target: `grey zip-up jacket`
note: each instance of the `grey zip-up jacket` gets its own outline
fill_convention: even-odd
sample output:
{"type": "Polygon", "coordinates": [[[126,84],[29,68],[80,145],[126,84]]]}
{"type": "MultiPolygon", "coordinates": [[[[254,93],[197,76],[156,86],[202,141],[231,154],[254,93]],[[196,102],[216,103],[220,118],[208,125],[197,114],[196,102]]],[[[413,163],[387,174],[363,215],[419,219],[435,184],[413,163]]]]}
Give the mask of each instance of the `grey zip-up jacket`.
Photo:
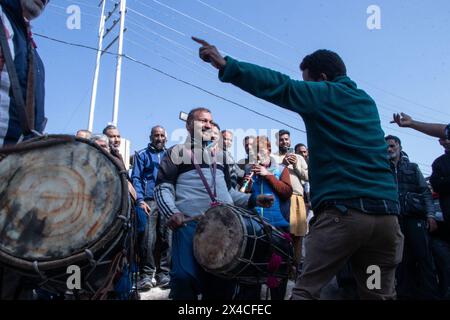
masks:
{"type": "MultiPolygon", "coordinates": [[[[193,146],[190,142],[177,145],[169,149],[160,164],[154,194],[159,209],[167,219],[176,213],[182,213],[187,216],[194,216],[202,214],[210,207],[211,199],[202,181],[191,160],[189,149],[193,150],[195,158],[212,190],[213,182],[211,150],[197,145],[193,146]]],[[[216,158],[217,167],[216,176],[216,186],[217,200],[223,203],[232,204],[244,208],[253,208],[255,205],[254,200],[250,200],[250,195],[242,193],[232,188],[231,184],[230,173],[228,166],[224,161],[224,155],[222,151],[217,151],[216,158]]]]}

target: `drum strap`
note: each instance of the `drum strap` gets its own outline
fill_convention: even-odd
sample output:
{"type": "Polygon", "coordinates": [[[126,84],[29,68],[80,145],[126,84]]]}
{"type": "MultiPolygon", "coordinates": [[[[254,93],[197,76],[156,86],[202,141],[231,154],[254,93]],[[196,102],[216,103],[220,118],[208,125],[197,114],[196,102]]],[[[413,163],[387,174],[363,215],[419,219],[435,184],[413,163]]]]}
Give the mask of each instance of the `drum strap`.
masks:
{"type": "Polygon", "coordinates": [[[114,281],[116,276],[122,271],[125,257],[123,252],[119,252],[114,258],[112,262],[104,284],[97,291],[91,298],[91,300],[106,300],[108,293],[114,291],[114,281]]]}
{"type": "Polygon", "coordinates": [[[5,31],[5,27],[3,22],[0,17],[0,42],[4,59],[6,64],[11,84],[11,90],[19,116],[21,126],[24,135],[28,135],[34,132],[35,106],[35,86],[34,81],[35,77],[34,73],[35,69],[34,64],[34,48],[30,36],[29,30],[27,30],[28,34],[28,72],[27,83],[26,102],[24,101],[24,97],[21,89],[19,80],[5,31]]]}
{"type": "Polygon", "coordinates": [[[193,153],[189,150],[187,151],[191,153],[190,154],[192,163],[194,166],[203,183],[208,194],[211,199],[211,205],[213,206],[218,204],[217,197],[216,182],[217,164],[215,154],[214,152],[211,153],[212,159],[212,181],[214,192],[212,192],[211,188],[204,175],[199,165],[195,160],[195,157],[193,153]]]}

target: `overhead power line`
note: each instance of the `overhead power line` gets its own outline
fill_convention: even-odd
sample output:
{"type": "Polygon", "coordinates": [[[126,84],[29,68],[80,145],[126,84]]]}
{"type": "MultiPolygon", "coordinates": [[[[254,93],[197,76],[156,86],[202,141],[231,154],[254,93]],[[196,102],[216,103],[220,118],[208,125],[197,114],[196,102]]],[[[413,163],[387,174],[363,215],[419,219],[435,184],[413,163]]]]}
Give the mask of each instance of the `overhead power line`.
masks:
{"type": "Polygon", "coordinates": [[[291,49],[296,50],[296,48],[289,44],[273,36],[241,20],[236,18],[229,14],[205,2],[200,0],[195,0],[199,3],[213,10],[214,11],[219,13],[225,16],[234,21],[239,23],[244,26],[256,32],[261,34],[266,37],[291,49]]]}
{"type": "Polygon", "coordinates": [[[192,83],[172,75],[164,71],[154,67],[142,61],[136,59],[125,54],[120,55],[116,53],[111,52],[102,50],[89,46],[77,43],[74,43],[58,39],[52,37],[37,33],[35,33],[36,36],[52,41],[71,46],[83,48],[95,51],[97,52],[100,51],[105,54],[116,56],[121,56],[126,59],[150,69],[165,76],[189,86],[190,86],[210,95],[222,100],[253,113],[265,118],[281,124],[287,127],[300,132],[306,133],[306,131],[288,124],[272,117],[266,115],[260,112],[254,110],[244,105],[210,91],[192,83]]]}
{"type": "MultiPolygon", "coordinates": [[[[237,22],[256,32],[264,35],[272,40],[291,48],[291,49],[296,51],[298,50],[294,47],[259,29],[250,25],[247,23],[219,9],[200,0],[194,0],[213,10],[220,13],[237,22]]],[[[430,107],[407,98],[395,93],[389,91],[371,83],[360,79],[361,82],[385,94],[404,101],[405,102],[409,103],[422,108],[446,115],[450,115],[450,113],[444,112],[436,108],[430,107]]]]}

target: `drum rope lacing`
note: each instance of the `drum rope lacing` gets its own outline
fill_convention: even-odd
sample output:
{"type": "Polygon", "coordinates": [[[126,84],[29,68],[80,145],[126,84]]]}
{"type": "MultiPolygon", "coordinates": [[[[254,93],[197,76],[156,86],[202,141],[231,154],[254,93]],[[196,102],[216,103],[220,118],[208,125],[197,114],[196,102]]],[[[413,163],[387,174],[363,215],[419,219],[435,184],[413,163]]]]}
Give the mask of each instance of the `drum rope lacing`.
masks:
{"type": "MultiPolygon", "coordinates": [[[[251,219],[254,219],[262,225],[265,233],[260,236],[255,236],[256,232],[255,225],[251,223],[252,230],[254,235],[245,235],[244,238],[255,240],[260,240],[268,243],[271,249],[269,255],[272,259],[273,254],[277,254],[282,260],[282,256],[286,260],[287,270],[289,271],[291,267],[291,257],[275,244],[273,240],[273,227],[254,211],[251,215],[246,213],[242,214],[247,216],[251,219]]],[[[237,261],[244,263],[244,266],[235,272],[228,275],[222,274],[227,278],[237,278],[244,270],[250,266],[254,266],[261,274],[266,274],[269,272],[274,277],[276,276],[279,266],[284,263],[282,262],[277,266],[275,262],[275,268],[272,270],[268,270],[269,263],[256,263],[251,260],[255,254],[257,241],[253,241],[251,254],[249,259],[238,257],[237,261]]],[[[234,213],[233,206],[228,204],[222,204],[222,206],[230,208],[234,213]]],[[[261,282],[261,278],[258,274],[256,282],[259,286],[261,282]]],[[[284,232],[282,237],[292,243],[290,237],[286,237],[284,232]]],[[[288,278],[288,273],[286,276],[280,278],[288,278]]]]}
{"type": "MultiPolygon", "coordinates": [[[[113,279],[117,273],[122,271],[119,266],[119,262],[122,268],[124,264],[128,262],[126,258],[127,249],[120,250],[113,258],[112,260],[104,260],[105,258],[118,243],[122,238],[126,229],[130,227],[130,224],[125,223],[122,230],[117,238],[99,258],[99,259],[95,261],[93,253],[89,249],[85,249],[84,252],[89,262],[90,268],[83,280],[84,285],[95,295],[90,299],[105,299],[108,292],[110,291],[113,279]],[[93,289],[89,279],[97,267],[103,265],[112,263],[109,271],[103,285],[97,290],[93,289]]],[[[58,278],[67,277],[67,273],[58,274],[51,276],[47,276],[44,272],[40,270],[38,261],[33,261],[33,269],[42,281],[38,283],[38,286],[43,288],[53,293],[57,293],[51,285],[51,283],[60,284],[66,284],[66,282],[58,280],[58,278]]],[[[123,239],[122,248],[127,248],[128,236],[123,239]]],[[[130,214],[131,208],[129,205],[128,213],[130,214]]],[[[125,217],[127,222],[129,219],[125,217]]]]}
{"type": "MultiPolygon", "coordinates": [[[[123,221],[122,229],[119,234],[113,242],[103,254],[96,261],[91,250],[87,249],[84,250],[85,255],[88,260],[90,268],[83,280],[83,282],[89,291],[95,295],[90,299],[98,298],[102,299],[106,298],[107,293],[111,291],[113,281],[115,277],[122,269],[125,263],[129,264],[134,262],[134,257],[128,262],[127,255],[128,250],[134,254],[133,235],[128,234],[124,237],[124,233],[129,229],[132,229],[131,218],[131,207],[130,200],[128,197],[128,205],[127,216],[117,214],[117,218],[123,221]],[[89,279],[97,267],[101,265],[109,264],[112,263],[108,275],[105,279],[104,284],[97,290],[93,289],[89,279]],[[105,258],[123,237],[122,249],[110,260],[105,260],[105,258]]],[[[0,148],[0,161],[10,154],[33,150],[35,149],[48,147],[71,142],[76,142],[77,140],[74,136],[62,135],[52,135],[52,140],[47,140],[50,136],[36,133],[39,137],[35,139],[17,144],[0,148]]],[[[33,261],[32,266],[35,273],[42,280],[37,285],[41,288],[53,293],[59,293],[50,283],[66,286],[66,282],[58,279],[67,277],[67,273],[60,273],[50,276],[40,269],[38,261],[33,261]]],[[[99,150],[115,163],[118,161],[98,147],[99,150]]],[[[118,173],[123,176],[128,176],[127,170],[122,170],[118,173]]],[[[74,294],[78,296],[78,291],[74,294]]]]}

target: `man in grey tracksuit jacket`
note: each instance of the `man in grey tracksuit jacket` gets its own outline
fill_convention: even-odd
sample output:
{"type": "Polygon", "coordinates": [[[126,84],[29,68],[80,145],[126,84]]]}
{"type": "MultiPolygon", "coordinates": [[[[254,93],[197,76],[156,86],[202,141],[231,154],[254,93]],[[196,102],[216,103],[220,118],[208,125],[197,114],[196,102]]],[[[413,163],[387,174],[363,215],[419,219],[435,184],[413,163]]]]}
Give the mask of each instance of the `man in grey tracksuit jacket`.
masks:
{"type": "Polygon", "coordinates": [[[221,203],[232,204],[245,208],[252,208],[257,205],[263,205],[264,201],[270,202],[263,196],[254,198],[247,194],[241,193],[231,187],[230,173],[224,158],[222,151],[217,151],[213,157],[208,134],[211,130],[213,123],[210,111],[204,108],[193,109],[189,114],[186,126],[190,135],[184,144],[177,145],[169,149],[160,164],[154,195],[160,212],[167,217],[169,227],[173,229],[172,247],[171,290],[171,298],[178,300],[196,300],[198,294],[202,294],[202,299],[232,299],[236,287],[234,282],[216,277],[204,271],[195,260],[193,252],[193,239],[197,222],[193,221],[187,222],[188,218],[200,215],[210,208],[212,200],[192,161],[191,154],[195,155],[195,160],[203,174],[211,190],[216,190],[216,200],[221,203]],[[217,169],[213,171],[214,161],[217,169]]]}

